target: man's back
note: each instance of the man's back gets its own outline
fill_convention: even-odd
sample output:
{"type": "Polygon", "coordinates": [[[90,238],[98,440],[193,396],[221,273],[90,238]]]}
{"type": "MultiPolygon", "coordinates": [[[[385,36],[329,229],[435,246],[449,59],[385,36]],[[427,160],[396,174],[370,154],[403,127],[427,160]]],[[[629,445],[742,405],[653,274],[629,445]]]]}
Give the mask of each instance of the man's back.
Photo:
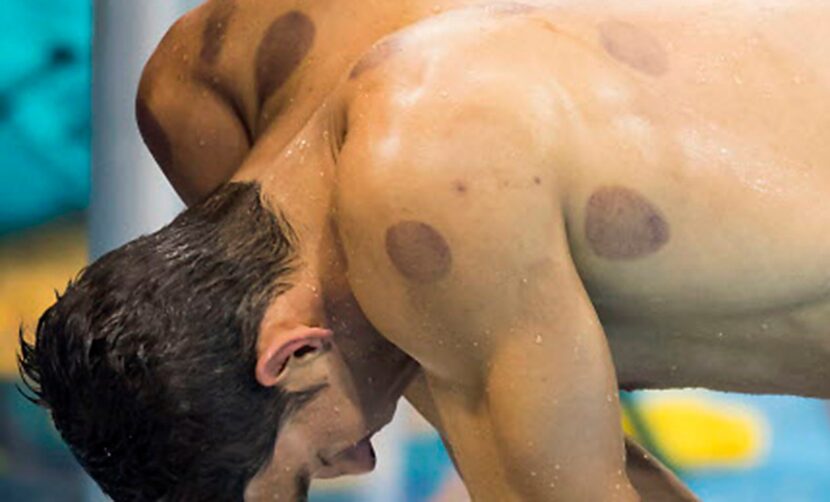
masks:
{"type": "MultiPolygon", "coordinates": [[[[532,229],[531,219],[563,218],[570,255],[608,336],[622,387],[700,386],[739,391],[827,395],[824,371],[828,359],[826,318],[830,242],[822,230],[830,221],[830,208],[821,196],[830,191],[829,148],[824,142],[829,52],[821,50],[821,27],[830,13],[821,7],[748,5],[690,6],[678,3],[658,9],[607,6],[446,14],[423,22],[388,39],[366,57],[374,67],[345,83],[352,134],[370,134],[375,142],[363,148],[388,160],[378,172],[364,166],[344,168],[341,180],[343,205],[390,196],[415,199],[430,212],[472,218],[516,218],[514,225],[532,229]],[[455,159],[455,169],[429,166],[444,154],[455,159]],[[529,158],[530,141],[547,148],[537,161],[529,158]],[[391,169],[396,157],[407,158],[406,165],[391,169]],[[475,139],[463,138],[465,128],[474,130],[475,139]],[[433,133],[442,141],[425,146],[433,133]],[[549,198],[556,191],[561,203],[549,198]]],[[[389,309],[390,278],[377,276],[388,316],[406,319],[405,308],[389,309]]],[[[501,301],[520,301],[513,290],[506,286],[501,301]]],[[[507,284],[533,277],[530,269],[522,277],[503,277],[507,284]]],[[[245,169],[258,170],[257,162],[248,162],[245,169]]]]}

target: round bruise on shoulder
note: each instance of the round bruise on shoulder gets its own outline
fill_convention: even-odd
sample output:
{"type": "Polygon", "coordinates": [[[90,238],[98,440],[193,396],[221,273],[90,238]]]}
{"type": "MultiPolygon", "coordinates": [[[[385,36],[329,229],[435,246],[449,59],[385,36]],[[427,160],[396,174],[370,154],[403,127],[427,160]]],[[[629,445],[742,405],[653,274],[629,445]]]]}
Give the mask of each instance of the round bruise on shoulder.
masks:
{"type": "Polygon", "coordinates": [[[615,59],[639,71],[652,76],[660,76],[668,70],[668,57],[661,43],[645,30],[629,23],[612,20],[601,23],[598,28],[601,44],[607,53],[615,59]]]}
{"type": "Polygon", "coordinates": [[[446,240],[434,227],[419,221],[402,221],[387,229],[386,236],[386,251],[393,264],[406,278],[419,283],[430,283],[446,277],[450,271],[452,263],[452,256],[450,248],[446,240]]]}
{"type": "Polygon", "coordinates": [[[309,17],[300,11],[291,11],[276,19],[268,28],[257,50],[255,62],[255,71],[258,94],[260,104],[264,103],[272,94],[286,82],[312,48],[316,33],[315,25],[309,17]]]}
{"type": "Polygon", "coordinates": [[[137,124],[145,143],[152,154],[156,161],[163,170],[172,167],[173,155],[171,143],[166,133],[158,120],[150,108],[144,100],[140,98],[136,100],[136,116],[137,124]]]}
{"type": "Polygon", "coordinates": [[[670,240],[669,225],[656,207],[638,192],[621,186],[609,186],[597,189],[590,197],[587,203],[585,221],[585,234],[591,249],[599,256],[610,259],[634,259],[655,253],[670,240]]]}
{"type": "Polygon", "coordinates": [[[213,65],[217,60],[223,48],[229,24],[236,9],[236,0],[221,0],[216,6],[208,18],[202,33],[202,47],[200,53],[200,57],[201,61],[208,65],[213,65]]]}
{"type": "Polygon", "coordinates": [[[355,64],[350,73],[349,79],[356,79],[365,73],[379,66],[384,62],[402,51],[402,44],[399,38],[388,38],[372,46],[366,54],[355,64]]]}

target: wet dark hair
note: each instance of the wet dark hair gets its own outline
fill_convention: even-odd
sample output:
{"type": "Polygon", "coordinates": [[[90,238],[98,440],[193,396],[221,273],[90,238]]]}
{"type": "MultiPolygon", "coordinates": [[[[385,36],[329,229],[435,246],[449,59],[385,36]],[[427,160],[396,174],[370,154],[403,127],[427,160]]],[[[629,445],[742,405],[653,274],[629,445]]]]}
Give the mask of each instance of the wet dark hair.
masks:
{"type": "Polygon", "coordinates": [[[269,461],[273,451],[279,420],[298,399],[259,385],[255,378],[256,342],[261,319],[273,298],[290,287],[285,278],[295,270],[296,237],[287,221],[262,205],[258,185],[233,183],[222,187],[204,202],[183,212],[169,226],[110,252],[83,270],[39,320],[33,345],[20,338],[19,369],[33,401],[48,408],[59,432],[81,464],[115,501],[242,500],[247,482],[269,461]]]}

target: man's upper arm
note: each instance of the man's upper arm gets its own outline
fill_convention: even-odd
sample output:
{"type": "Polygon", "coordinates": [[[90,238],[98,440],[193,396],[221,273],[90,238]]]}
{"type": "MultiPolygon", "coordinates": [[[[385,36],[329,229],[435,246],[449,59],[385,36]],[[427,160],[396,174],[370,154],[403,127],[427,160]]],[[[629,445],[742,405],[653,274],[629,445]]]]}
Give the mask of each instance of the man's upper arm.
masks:
{"type": "Polygon", "coordinates": [[[140,132],[151,153],[175,189],[186,203],[191,204],[203,198],[233,176],[250,148],[249,134],[240,116],[228,89],[222,86],[212,67],[217,58],[204,51],[206,23],[215,23],[216,11],[228,2],[208,2],[182,18],[169,30],[145,67],[139,86],[136,102],[136,116],[140,132]]]}
{"type": "Polygon", "coordinates": [[[463,71],[404,85],[376,85],[370,93],[358,93],[350,103],[348,136],[340,155],[338,215],[350,266],[350,279],[357,298],[376,327],[423,365],[438,414],[472,494],[482,500],[599,500],[616,494],[622,500],[632,495],[623,471],[623,445],[614,371],[604,334],[570,257],[562,207],[568,181],[567,149],[562,142],[569,132],[555,95],[539,95],[539,82],[509,67],[489,72],[487,82],[469,82],[464,75],[476,74],[468,62],[463,71]]]}
{"type": "MultiPolygon", "coordinates": [[[[553,272],[577,279],[570,260],[563,215],[563,196],[573,171],[567,160],[568,113],[544,74],[525,72],[528,64],[506,65],[502,61],[479,60],[451,41],[425,40],[431,50],[404,52],[341,90],[346,110],[346,140],[339,152],[336,209],[352,273],[362,277],[356,288],[366,296],[377,294],[377,302],[386,306],[376,319],[393,331],[399,317],[442,316],[452,332],[494,330],[506,315],[540,315],[531,297],[540,295],[540,278],[553,272]],[[420,54],[448,53],[437,61],[424,61],[420,54]]],[[[410,353],[420,352],[413,342],[405,342],[410,353]]],[[[456,357],[447,366],[459,366],[456,357]]]]}

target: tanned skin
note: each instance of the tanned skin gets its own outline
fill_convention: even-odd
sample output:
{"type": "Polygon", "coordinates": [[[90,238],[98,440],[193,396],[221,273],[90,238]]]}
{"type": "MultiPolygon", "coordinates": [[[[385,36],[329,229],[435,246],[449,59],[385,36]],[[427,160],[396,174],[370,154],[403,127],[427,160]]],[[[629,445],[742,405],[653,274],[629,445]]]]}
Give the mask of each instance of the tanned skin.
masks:
{"type": "Polygon", "coordinates": [[[316,268],[320,283],[348,294],[374,328],[421,364],[422,372],[408,395],[440,431],[474,500],[636,500],[625,466],[616,388],[706,387],[718,390],[828,397],[830,289],[830,221],[828,160],[830,54],[823,43],[830,10],[819,1],[592,1],[529,2],[531,6],[466,2],[330,0],[285,2],[240,0],[209,2],[176,24],[148,65],[139,93],[139,121],[148,145],[184,200],[194,202],[228,179],[260,181],[267,197],[297,227],[307,260],[326,265],[316,268]]]}

